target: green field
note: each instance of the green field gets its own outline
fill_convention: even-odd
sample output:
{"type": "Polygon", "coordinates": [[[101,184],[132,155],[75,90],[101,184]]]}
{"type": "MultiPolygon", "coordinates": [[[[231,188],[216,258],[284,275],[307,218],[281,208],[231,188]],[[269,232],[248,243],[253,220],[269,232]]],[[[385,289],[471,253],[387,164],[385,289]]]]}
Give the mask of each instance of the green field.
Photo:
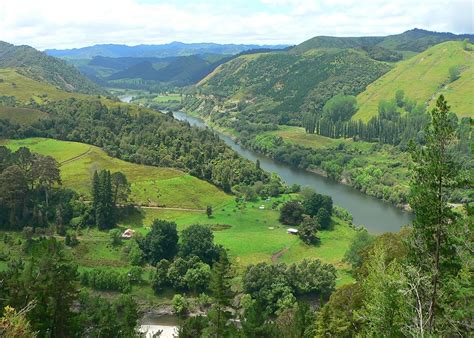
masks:
{"type": "Polygon", "coordinates": [[[181,102],[181,95],[179,94],[172,93],[168,94],[164,94],[156,96],[153,100],[155,102],[161,103],[168,102],[181,102]]]}
{"type": "MultiPolygon", "coordinates": [[[[298,237],[287,233],[287,228],[278,221],[279,213],[278,208],[281,203],[294,197],[290,195],[284,195],[280,197],[238,204],[233,197],[222,192],[210,184],[174,169],[152,167],[128,163],[108,156],[99,148],[85,144],[40,138],[32,138],[21,140],[5,140],[0,142],[15,150],[22,146],[28,147],[34,152],[52,156],[61,163],[61,173],[64,186],[72,188],[88,196],[93,169],[107,169],[124,172],[132,184],[131,200],[138,204],[165,204],[167,208],[145,207],[138,208],[135,212],[119,221],[119,225],[122,229],[131,228],[144,235],[148,232],[154,219],[163,219],[177,222],[179,232],[192,224],[209,225],[214,232],[216,243],[223,245],[227,249],[238,271],[242,272],[245,265],[261,262],[282,262],[291,263],[306,258],[318,258],[325,262],[334,264],[338,270],[338,285],[350,282],[352,278],[346,264],[342,263],[343,256],[355,234],[355,230],[337,218],[333,218],[333,230],[320,232],[321,244],[316,246],[304,245],[298,237]],[[208,218],[203,209],[207,205],[213,205],[213,216],[208,218]]],[[[81,229],[78,233],[80,244],[76,247],[69,250],[78,262],[80,271],[95,267],[109,267],[125,273],[132,267],[124,250],[128,242],[114,248],[109,242],[109,234],[95,229],[81,229]]],[[[155,296],[148,283],[140,286],[134,286],[132,293],[149,304],[168,302],[172,295],[166,294],[155,296]]],[[[21,256],[21,245],[9,245],[0,240],[0,253],[5,253],[9,257],[21,256]]],[[[14,244],[21,238],[21,233],[7,233],[15,238],[14,244]]],[[[144,276],[146,280],[153,269],[147,266],[144,276]]],[[[0,269],[6,269],[6,261],[0,261],[0,269]]]]}
{"type": "Polygon", "coordinates": [[[99,148],[82,143],[61,141],[51,139],[35,138],[31,139],[3,141],[8,147],[15,150],[22,146],[28,147],[34,152],[54,157],[61,165],[61,175],[64,186],[69,187],[87,196],[90,192],[92,175],[95,170],[108,169],[113,172],[120,171],[126,175],[131,185],[130,203],[143,205],[203,209],[208,205],[217,205],[232,198],[211,184],[172,168],[161,168],[134,164],[111,157],[99,148]]]}
{"type": "Polygon", "coordinates": [[[474,116],[474,97],[473,93],[474,83],[474,53],[472,48],[468,51],[463,49],[462,42],[450,41],[435,46],[407,60],[400,62],[389,72],[368,86],[366,90],[357,96],[359,111],[353,116],[353,120],[362,120],[366,122],[378,113],[378,105],[381,100],[388,100],[393,98],[398,89],[404,90],[406,96],[419,102],[425,102],[432,106],[439,94],[444,94],[450,105],[452,110],[460,116],[474,116]],[[450,67],[458,67],[461,72],[459,78],[453,82],[449,84],[449,71],[450,67]]]}
{"type": "Polygon", "coordinates": [[[261,262],[272,262],[272,256],[281,251],[284,253],[273,261],[292,263],[307,258],[318,258],[325,262],[333,264],[338,268],[342,282],[347,282],[347,266],[341,261],[356,231],[339,219],[333,218],[333,231],[320,231],[321,244],[317,246],[310,246],[303,244],[297,236],[286,234],[287,227],[278,222],[279,212],[276,208],[272,209],[273,203],[288,200],[290,196],[286,195],[279,198],[273,198],[269,201],[246,202],[244,208],[239,209],[234,200],[229,201],[214,209],[213,217],[209,218],[202,212],[194,212],[175,210],[142,209],[139,223],[136,217],[123,221],[122,225],[126,227],[140,224],[135,229],[144,234],[148,231],[149,226],[155,218],[177,222],[179,231],[192,224],[219,225],[214,233],[216,242],[227,248],[235,263],[240,267],[261,262]],[[264,209],[259,208],[263,205],[264,209]]]}
{"type": "Polygon", "coordinates": [[[325,148],[338,142],[336,139],[314,134],[310,134],[306,133],[304,128],[301,127],[283,126],[276,131],[271,132],[269,133],[281,137],[287,142],[307,147],[318,149],[325,148]]]}

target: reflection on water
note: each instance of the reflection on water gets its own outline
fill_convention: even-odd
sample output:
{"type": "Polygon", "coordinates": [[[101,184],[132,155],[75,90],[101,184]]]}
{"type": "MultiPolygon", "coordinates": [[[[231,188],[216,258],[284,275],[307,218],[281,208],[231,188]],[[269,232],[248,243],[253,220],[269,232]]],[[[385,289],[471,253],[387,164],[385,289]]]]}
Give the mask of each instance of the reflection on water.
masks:
{"type": "MultiPolygon", "coordinates": [[[[335,204],[348,210],[353,216],[355,225],[363,225],[372,233],[395,232],[399,230],[401,226],[405,225],[411,222],[412,214],[397,208],[390,204],[364,194],[351,187],[341,184],[323,176],[300,169],[278,162],[241,146],[224,134],[217,132],[221,139],[242,156],[254,162],[258,159],[263,169],[267,171],[276,173],[288,184],[299,184],[302,186],[308,186],[314,189],[319,193],[331,196],[335,204]]],[[[206,127],[205,122],[201,119],[190,116],[183,112],[174,112],[173,114],[176,119],[189,122],[193,126],[206,127]]]]}

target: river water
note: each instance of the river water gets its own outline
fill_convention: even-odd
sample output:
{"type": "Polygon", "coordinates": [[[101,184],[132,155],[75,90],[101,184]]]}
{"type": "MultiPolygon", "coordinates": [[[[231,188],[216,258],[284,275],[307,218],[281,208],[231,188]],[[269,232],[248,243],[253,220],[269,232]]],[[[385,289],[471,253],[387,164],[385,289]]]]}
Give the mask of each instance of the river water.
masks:
{"type": "MultiPolygon", "coordinates": [[[[364,225],[370,233],[378,234],[386,232],[397,232],[402,226],[410,223],[412,218],[412,213],[404,211],[388,203],[364,194],[349,186],[334,181],[323,176],[300,169],[294,168],[289,165],[278,162],[251,150],[244,148],[229,137],[216,131],[220,138],[233,149],[242,156],[254,162],[258,159],[262,168],[267,171],[276,173],[288,184],[297,184],[310,187],[314,189],[319,193],[331,196],[335,204],[348,210],[353,216],[354,224],[359,225],[364,225]]],[[[188,122],[192,125],[200,127],[205,127],[207,126],[204,120],[188,115],[183,112],[173,112],[175,119],[188,122]]]]}

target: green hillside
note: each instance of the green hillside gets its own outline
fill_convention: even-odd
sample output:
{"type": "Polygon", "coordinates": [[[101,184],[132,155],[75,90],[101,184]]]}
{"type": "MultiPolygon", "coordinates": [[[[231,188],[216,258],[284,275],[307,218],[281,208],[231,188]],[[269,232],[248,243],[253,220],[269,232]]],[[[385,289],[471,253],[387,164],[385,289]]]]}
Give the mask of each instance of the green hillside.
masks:
{"type": "Polygon", "coordinates": [[[341,92],[350,95],[355,95],[365,90],[366,86],[385,73],[391,68],[388,64],[371,59],[364,51],[333,49],[312,50],[300,55],[291,52],[265,53],[241,56],[220,66],[212,73],[197,85],[197,101],[188,102],[188,109],[193,110],[202,110],[204,114],[210,112],[206,104],[210,102],[219,113],[218,118],[226,122],[228,127],[237,128],[239,124],[238,119],[253,123],[298,124],[304,111],[321,109],[326,101],[336,94],[341,92]]]}
{"type": "Polygon", "coordinates": [[[291,52],[302,53],[312,49],[329,48],[372,48],[377,47],[393,51],[416,52],[421,52],[436,44],[450,40],[461,40],[468,39],[474,43],[474,36],[469,34],[455,35],[457,34],[434,32],[416,28],[399,34],[386,36],[362,37],[344,37],[318,36],[310,39],[294,47],[291,52]]]}
{"type": "Polygon", "coordinates": [[[82,75],[76,68],[59,59],[47,55],[29,46],[17,46],[4,42],[0,41],[0,68],[14,68],[20,73],[25,76],[38,81],[45,82],[66,91],[71,91],[89,94],[104,94],[105,91],[82,75]]]}
{"type": "Polygon", "coordinates": [[[126,175],[131,185],[130,201],[135,204],[150,206],[161,206],[182,208],[205,209],[207,205],[215,205],[220,204],[231,199],[231,196],[226,194],[211,184],[175,169],[148,166],[135,164],[120,160],[109,156],[100,148],[82,143],[61,141],[41,138],[32,138],[19,140],[1,141],[14,151],[23,146],[28,148],[33,152],[52,156],[60,163],[62,181],[64,186],[71,188],[88,197],[91,189],[91,176],[94,170],[108,169],[113,172],[120,171],[126,175]]]}
{"type": "Polygon", "coordinates": [[[387,100],[392,98],[397,90],[404,90],[407,96],[420,102],[425,102],[431,105],[431,101],[440,94],[444,94],[451,106],[452,111],[456,112],[459,116],[473,116],[474,98],[471,91],[474,87],[474,51],[470,50],[463,50],[463,42],[451,41],[436,45],[410,59],[400,62],[389,72],[368,86],[366,90],[357,96],[359,109],[352,119],[367,121],[378,113],[378,105],[381,100],[387,100]],[[451,83],[449,69],[455,66],[460,72],[460,77],[451,83]]]}
{"type": "Polygon", "coordinates": [[[0,96],[13,96],[20,101],[28,101],[32,99],[40,103],[46,100],[60,100],[72,97],[79,98],[84,98],[88,97],[84,94],[64,91],[51,84],[32,79],[24,75],[22,75],[18,69],[8,68],[0,69],[0,96]]]}

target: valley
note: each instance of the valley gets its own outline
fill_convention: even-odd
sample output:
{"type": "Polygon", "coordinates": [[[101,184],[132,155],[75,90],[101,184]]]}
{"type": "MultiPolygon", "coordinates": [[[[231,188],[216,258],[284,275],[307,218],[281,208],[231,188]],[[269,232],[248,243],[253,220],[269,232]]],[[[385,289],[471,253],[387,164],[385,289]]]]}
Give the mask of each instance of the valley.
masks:
{"type": "Polygon", "coordinates": [[[212,337],[467,336],[472,328],[472,226],[473,222],[472,146],[474,34],[441,33],[414,28],[399,34],[360,36],[315,36],[298,44],[173,43],[132,45],[109,43],[41,51],[28,46],[0,42],[0,337],[137,337],[151,325],[164,329],[163,337],[212,337]]]}

